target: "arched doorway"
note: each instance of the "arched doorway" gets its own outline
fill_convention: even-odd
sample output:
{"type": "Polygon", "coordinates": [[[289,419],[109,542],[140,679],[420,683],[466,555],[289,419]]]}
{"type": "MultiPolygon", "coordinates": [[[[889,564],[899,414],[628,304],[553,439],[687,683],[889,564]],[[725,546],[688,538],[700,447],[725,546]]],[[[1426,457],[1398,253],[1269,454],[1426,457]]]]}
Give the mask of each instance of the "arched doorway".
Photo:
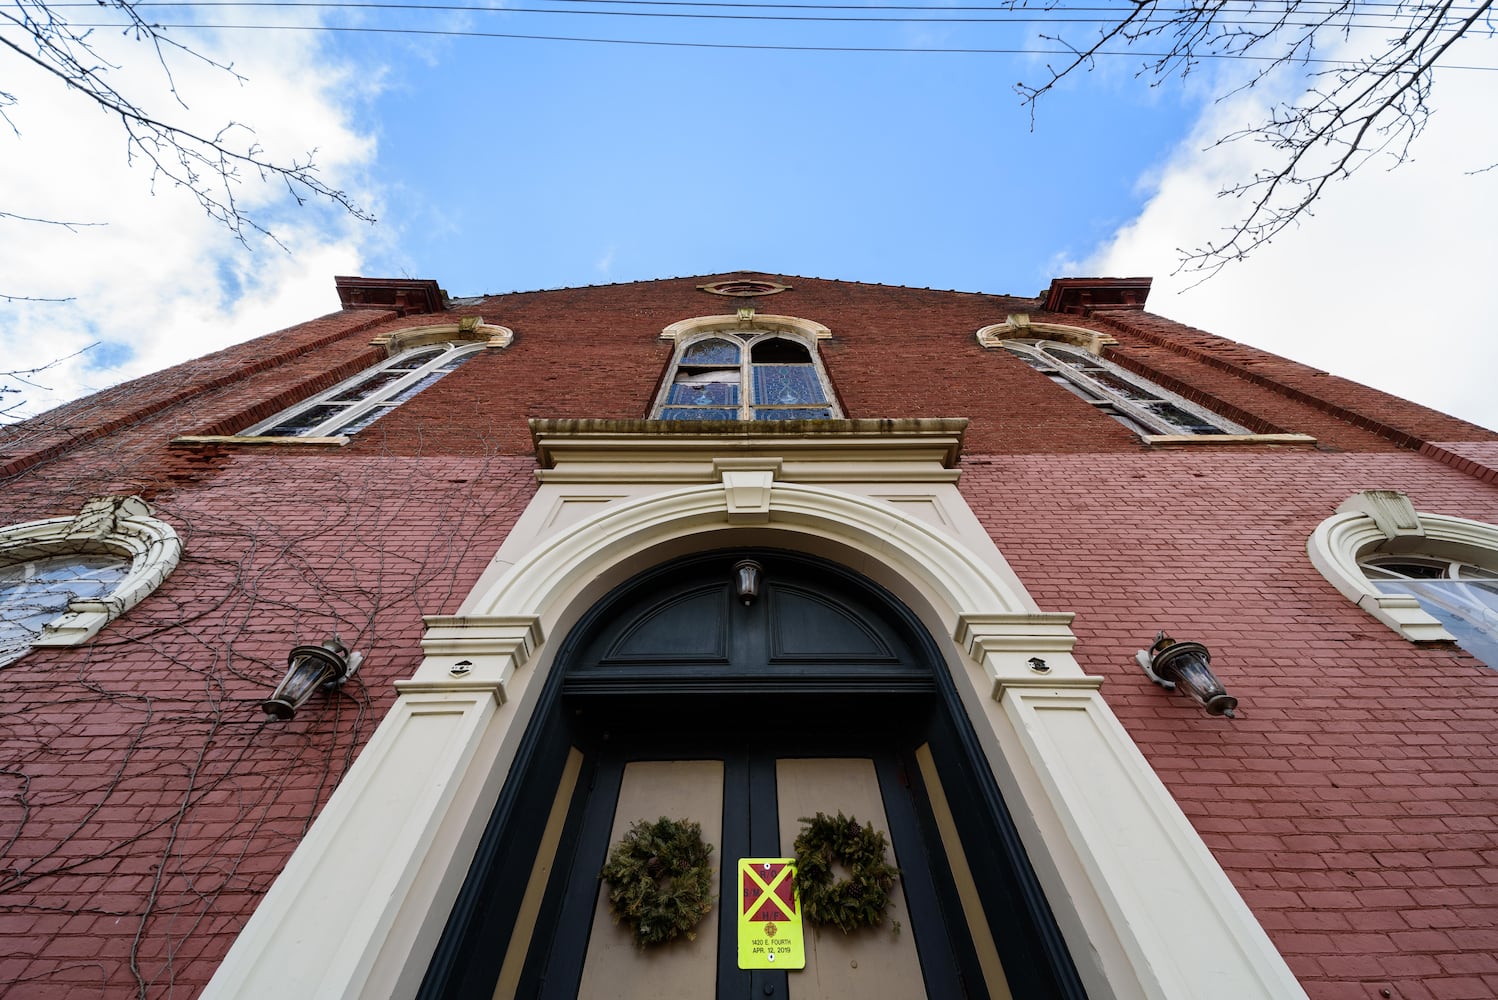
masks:
{"type": "Polygon", "coordinates": [[[685,557],[641,573],[598,601],[566,637],[510,779],[502,792],[421,990],[422,997],[573,996],[794,997],[1080,997],[1084,993],[946,671],[937,668],[936,647],[912,614],[881,587],[832,563],[785,551],[735,549],[685,557]],[[787,856],[803,815],[843,810],[886,830],[903,877],[885,926],[850,936],[808,929],[807,972],[745,972],[737,968],[733,870],[738,857],[787,856]],[[609,919],[596,876],[610,845],[632,820],[682,816],[700,821],[719,861],[719,902],[694,941],[640,953],[609,919]],[[760,594],[746,603],[735,590],[733,566],[748,557],[764,569],[760,594]]]}

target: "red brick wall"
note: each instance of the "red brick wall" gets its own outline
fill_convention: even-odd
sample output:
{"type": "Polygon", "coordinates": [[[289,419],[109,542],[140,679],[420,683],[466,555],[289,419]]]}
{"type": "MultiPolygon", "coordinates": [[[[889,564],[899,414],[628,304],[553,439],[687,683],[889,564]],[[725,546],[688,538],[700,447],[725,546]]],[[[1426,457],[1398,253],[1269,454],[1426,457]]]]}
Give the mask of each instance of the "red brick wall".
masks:
{"type": "Polygon", "coordinates": [[[229,386],[233,395],[247,400],[242,383],[259,373],[274,372],[274,381],[262,380],[258,385],[277,384],[279,390],[289,387],[299,370],[309,378],[336,365],[335,356],[347,360],[349,343],[358,343],[358,335],[387,318],[385,313],[340,312],[199,358],[160,373],[129,381],[57,408],[24,423],[0,427],[0,481],[37,463],[75,449],[79,444],[147,424],[159,434],[178,425],[170,418],[183,412],[194,413],[193,404],[216,389],[229,386]]]}
{"type": "Polygon", "coordinates": [[[1177,451],[1146,456],[968,456],[960,487],[1001,550],[1043,609],[1076,611],[1077,656],[1088,673],[1105,676],[1103,694],[1239,888],[1314,999],[1376,997],[1382,988],[1403,999],[1498,997],[1498,675],[1456,648],[1417,648],[1343,598],[1311,565],[1304,551],[1308,536],[1351,492],[1394,485],[1409,492],[1420,510],[1498,522],[1498,490],[1413,454],[1235,454],[1177,451]],[[1208,644],[1218,676],[1241,703],[1237,720],[1211,719],[1186,698],[1154,687],[1131,660],[1160,630],[1208,644]]]}
{"type": "Polygon", "coordinates": [[[1420,447],[1424,442],[1498,440],[1498,435],[1292,362],[1142,312],[1108,313],[1089,318],[1038,313],[1034,299],[787,278],[793,291],[747,301],[697,292],[702,278],[495,296],[452,313],[404,318],[368,310],[336,314],[101,393],[17,428],[0,428],[0,477],[64,455],[83,440],[102,439],[117,471],[128,457],[145,463],[149,478],[164,461],[165,442],[175,435],[233,433],[381,358],[369,342],[374,335],[476,314],[516,331],[512,347],[484,353],[363,431],[346,450],[356,454],[530,454],[527,419],[535,417],[639,418],[647,415],[671,354],[659,330],[690,316],[731,313],[738,303],[820,321],[834,332],[820,352],[848,417],[967,416],[972,420],[965,446],[972,452],[1053,453],[1142,452],[1135,435],[1002,351],[981,349],[974,332],[1017,311],[1037,319],[1109,330],[1120,342],[1107,356],[1258,429],[1310,433],[1324,449],[1373,451],[1420,447]]]}
{"type": "Polygon", "coordinates": [[[379,458],[257,452],[226,457],[216,475],[181,489],[165,483],[156,493],[157,514],[177,528],[185,546],[181,564],[159,589],[82,649],[35,650],[0,673],[0,994],[4,999],[195,996],[389,706],[395,680],[409,676],[420,661],[421,614],[454,612],[534,491],[533,463],[525,458],[379,458]],[[280,680],[292,644],[319,641],[334,631],[368,657],[356,679],[286,723],[269,722],[257,706],[280,680]]]}
{"type": "MultiPolygon", "coordinates": [[[[1188,381],[1205,389],[1213,384],[1236,396],[1244,391],[1236,386],[1241,380],[1263,388],[1285,401],[1295,401],[1359,428],[1369,430],[1403,447],[1417,447],[1421,441],[1491,440],[1495,435],[1468,423],[1359,384],[1246,345],[1226,341],[1211,334],[1148,313],[1112,312],[1093,317],[1091,323],[1107,328],[1121,341],[1120,352],[1141,360],[1152,357],[1162,368],[1189,373],[1188,381]],[[1220,370],[1232,381],[1212,379],[1203,368],[1220,370]]],[[[1325,441],[1330,438],[1329,431],[1313,432],[1325,441]]],[[[1338,447],[1354,447],[1337,441],[1338,447]]],[[[1261,396],[1264,406],[1273,405],[1261,396]]]]}
{"type": "MultiPolygon", "coordinates": [[[[1035,300],[786,278],[796,290],[747,304],[825,323],[835,334],[820,350],[849,417],[969,416],[962,489],[1042,607],[1076,611],[1082,664],[1109,679],[1103,691],[1317,999],[1393,994],[1405,998],[1498,996],[1498,880],[1494,673],[1455,650],[1415,648],[1341,598],[1306,561],[1305,538],[1350,493],[1370,487],[1406,489],[1422,510],[1498,521],[1498,435],[1144,313],[1090,319],[1039,314],[1035,300]],[[974,331],[1013,313],[1112,331],[1111,358],[1265,425],[1315,435],[1318,447],[1154,449],[1005,352],[980,349],[974,331]],[[1130,660],[1160,627],[1208,643],[1243,717],[1216,721],[1148,684],[1130,660]]],[[[671,356],[659,330],[685,317],[732,312],[738,302],[697,292],[698,278],[498,296],[463,311],[515,329],[512,347],[479,355],[339,448],[170,447],[174,435],[232,432],[377,360],[376,333],[455,320],[453,314],[401,319],[366,311],[336,314],[103,393],[0,433],[0,524],[72,513],[93,493],[144,493],[184,537],[184,562],[157,592],[80,649],[36,651],[0,674],[0,998],[195,995],[273,878],[419,658],[420,615],[454,610],[535,490],[527,417],[643,418],[671,356]],[[361,677],[321,709],[283,725],[264,723],[256,705],[279,680],[290,645],[337,631],[370,656],[361,677]]]]}

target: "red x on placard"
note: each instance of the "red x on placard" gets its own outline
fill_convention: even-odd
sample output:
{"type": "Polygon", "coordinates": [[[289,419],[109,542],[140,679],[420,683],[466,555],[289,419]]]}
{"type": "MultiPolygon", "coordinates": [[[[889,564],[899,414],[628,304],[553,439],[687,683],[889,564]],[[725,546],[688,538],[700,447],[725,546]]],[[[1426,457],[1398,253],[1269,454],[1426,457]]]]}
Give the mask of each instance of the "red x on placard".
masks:
{"type": "Polygon", "coordinates": [[[753,921],[793,920],[795,916],[795,898],[792,866],[787,861],[757,863],[743,869],[743,902],[744,912],[753,921]]]}

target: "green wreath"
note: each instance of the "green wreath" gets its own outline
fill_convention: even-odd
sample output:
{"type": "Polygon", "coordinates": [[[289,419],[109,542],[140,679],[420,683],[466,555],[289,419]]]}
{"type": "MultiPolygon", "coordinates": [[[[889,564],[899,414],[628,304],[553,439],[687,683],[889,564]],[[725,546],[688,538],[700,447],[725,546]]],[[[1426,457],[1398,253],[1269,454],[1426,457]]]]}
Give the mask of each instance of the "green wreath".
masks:
{"type": "Polygon", "coordinates": [[[835,819],[819,812],[812,818],[801,817],[804,826],[794,845],[797,867],[796,876],[803,914],[811,922],[822,925],[837,925],[845,934],[860,928],[881,924],[890,902],[890,891],[900,871],[885,861],[887,839],[869,823],[861,827],[855,818],[845,817],[840,810],[835,819]],[[848,878],[838,879],[834,872],[834,864],[839,864],[849,872],[848,878]]]}
{"type": "Polygon", "coordinates": [[[703,842],[699,823],[662,817],[654,822],[637,820],[614,847],[599,877],[609,883],[609,905],[615,921],[629,924],[638,947],[664,944],[684,934],[688,939],[695,939],[694,928],[711,909],[713,881],[710,857],[713,847],[703,842]]]}

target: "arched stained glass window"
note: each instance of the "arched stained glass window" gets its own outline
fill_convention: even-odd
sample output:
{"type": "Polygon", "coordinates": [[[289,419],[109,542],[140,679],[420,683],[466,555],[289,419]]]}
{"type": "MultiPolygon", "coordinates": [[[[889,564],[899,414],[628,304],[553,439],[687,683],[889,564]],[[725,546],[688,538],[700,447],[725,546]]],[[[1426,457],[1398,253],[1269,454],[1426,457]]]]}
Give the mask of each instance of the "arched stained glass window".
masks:
{"type": "Polygon", "coordinates": [[[1055,382],[1141,435],[1199,435],[1250,434],[1249,430],[1108,361],[1068,344],[1044,340],[1005,340],[1001,345],[1055,382]]]}
{"type": "Polygon", "coordinates": [[[291,437],[323,437],[355,434],[454,370],[487,345],[476,342],[454,342],[424,346],[407,350],[307,400],[301,402],[242,432],[242,436],[291,437]]]}
{"type": "Polygon", "coordinates": [[[796,338],[771,333],[748,331],[718,334],[689,342],[681,346],[656,413],[661,419],[678,420],[817,419],[839,416],[815,352],[796,338]]]}
{"type": "Polygon", "coordinates": [[[661,417],[665,419],[727,420],[738,419],[741,394],[741,372],[742,344],[717,337],[692,342],[681,351],[661,417]]]}

